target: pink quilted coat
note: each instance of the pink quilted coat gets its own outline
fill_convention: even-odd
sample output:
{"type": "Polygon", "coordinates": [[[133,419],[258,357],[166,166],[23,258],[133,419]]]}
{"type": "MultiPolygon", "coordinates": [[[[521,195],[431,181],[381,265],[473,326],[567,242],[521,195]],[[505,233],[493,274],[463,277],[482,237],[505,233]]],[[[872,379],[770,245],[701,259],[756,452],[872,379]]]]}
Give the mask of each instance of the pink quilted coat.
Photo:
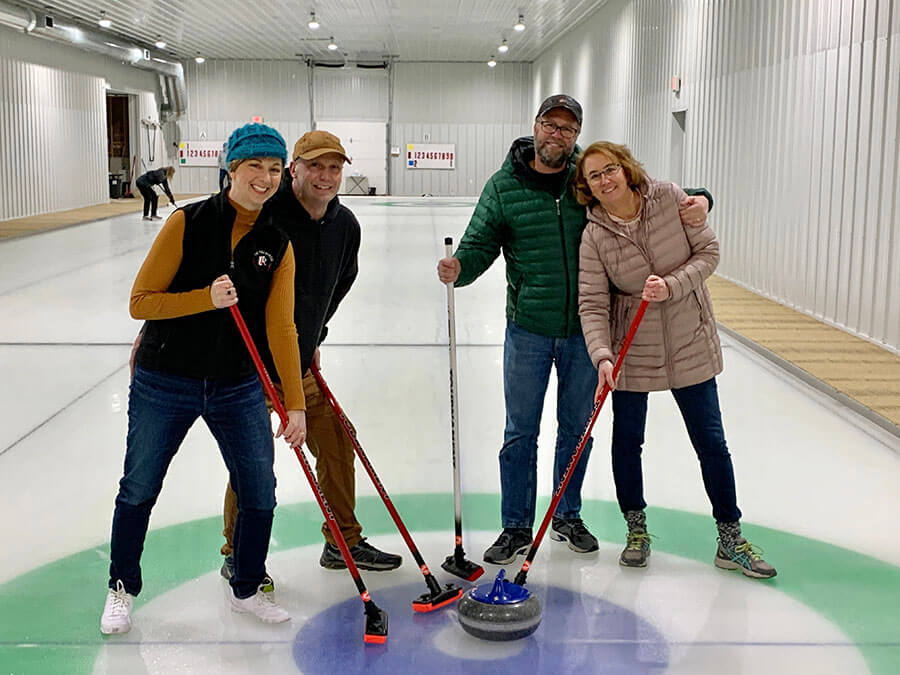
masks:
{"type": "Polygon", "coordinates": [[[631,234],[609,218],[601,206],[595,205],[588,213],[588,224],[583,234],[580,249],[579,288],[579,313],[589,354],[595,366],[603,359],[614,361],[637,309],[646,277],[655,274],[665,279],[671,294],[667,301],[650,303],[625,360],[617,385],[620,390],[644,392],[686,387],[709,379],[723,370],[722,355],[710,298],[705,281],[715,270],[719,259],[718,241],[708,225],[698,228],[682,225],[677,205],[686,194],[675,184],[652,181],[642,189],[643,206],[641,221],[631,234]]]}

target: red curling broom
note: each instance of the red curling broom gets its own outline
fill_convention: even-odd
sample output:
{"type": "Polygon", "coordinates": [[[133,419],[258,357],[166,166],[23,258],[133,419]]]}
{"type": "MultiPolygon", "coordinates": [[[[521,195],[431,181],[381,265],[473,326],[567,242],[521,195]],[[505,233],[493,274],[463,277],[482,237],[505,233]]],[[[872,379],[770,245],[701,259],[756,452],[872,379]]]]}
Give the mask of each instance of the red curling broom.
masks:
{"type": "Polygon", "coordinates": [[[463,592],[462,588],[449,584],[443,589],[430,571],[374,469],[357,438],[353,428],[338,402],[326,383],[318,367],[313,363],[310,369],[319,386],[339,420],[344,431],[355,449],[356,453],[395,523],[425,579],[429,591],[412,602],[413,609],[418,612],[430,612],[445,606],[459,599],[463,592]]]}
{"type": "MultiPolygon", "coordinates": [[[[366,619],[365,624],[364,642],[371,644],[382,644],[386,642],[388,631],[388,615],[373,602],[357,568],[331,510],[318,484],[307,459],[299,445],[293,445],[293,449],[298,459],[326,521],[328,527],[340,551],[349,572],[354,581],[364,605],[366,619]]],[[[288,425],[288,416],[283,404],[279,398],[237,305],[232,305],[229,310],[250,354],[264,388],[284,427],[288,425]]]]}
{"type": "MultiPolygon", "coordinates": [[[[520,571],[512,582],[505,578],[505,570],[500,570],[494,582],[470,589],[462,598],[458,606],[458,615],[462,629],[478,638],[494,641],[501,641],[521,639],[535,632],[541,621],[542,609],[540,600],[525,587],[527,575],[543,537],[587,443],[602,407],[610,391],[609,383],[605,383],[596,400],[590,417],[557,488],[520,571]]],[[[617,376],[648,305],[647,300],[642,300],[617,357],[613,372],[613,381],[617,376]]]]}

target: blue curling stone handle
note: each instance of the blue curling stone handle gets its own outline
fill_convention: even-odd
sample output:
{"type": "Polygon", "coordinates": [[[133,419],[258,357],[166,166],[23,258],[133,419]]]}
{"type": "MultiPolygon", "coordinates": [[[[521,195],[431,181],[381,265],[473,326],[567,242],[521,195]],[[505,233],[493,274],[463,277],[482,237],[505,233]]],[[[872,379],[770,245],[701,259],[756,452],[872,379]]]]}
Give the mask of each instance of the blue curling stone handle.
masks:
{"type": "Polygon", "coordinates": [[[493,583],[481,584],[470,592],[470,597],[479,602],[494,605],[509,605],[523,602],[531,598],[531,593],[524,587],[505,579],[505,570],[501,569],[493,583]]]}

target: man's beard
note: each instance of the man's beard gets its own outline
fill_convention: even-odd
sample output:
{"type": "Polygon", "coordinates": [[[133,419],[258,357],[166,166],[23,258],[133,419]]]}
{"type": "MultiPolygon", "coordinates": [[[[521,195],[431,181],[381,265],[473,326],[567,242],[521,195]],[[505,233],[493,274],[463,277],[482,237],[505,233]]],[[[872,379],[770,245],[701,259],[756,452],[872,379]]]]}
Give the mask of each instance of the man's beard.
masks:
{"type": "Polygon", "coordinates": [[[550,147],[545,141],[537,145],[536,152],[543,164],[549,168],[557,169],[563,167],[566,163],[570,154],[563,148],[550,147]]]}

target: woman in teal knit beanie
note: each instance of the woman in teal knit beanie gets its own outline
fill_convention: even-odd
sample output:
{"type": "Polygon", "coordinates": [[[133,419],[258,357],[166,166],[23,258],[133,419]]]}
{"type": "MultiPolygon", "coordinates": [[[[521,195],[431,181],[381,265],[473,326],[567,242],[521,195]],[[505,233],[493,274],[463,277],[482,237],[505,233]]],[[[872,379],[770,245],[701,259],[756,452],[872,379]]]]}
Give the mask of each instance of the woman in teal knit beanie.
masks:
{"type": "Polygon", "coordinates": [[[200,416],[216,438],[232,484],[240,498],[235,529],[235,566],[228,603],[234,611],[251,614],[266,624],[289,621],[289,613],[276,603],[266,565],[275,501],[274,452],[269,415],[260,383],[245,347],[226,308],[238,303],[254,337],[268,342],[283,388],[289,423],[277,432],[291,445],[302,444],[306,436],[305,403],[300,375],[300,356],[293,314],[295,261],[289,239],[272,222],[262,205],[277,191],[287,154],[284,140],[276,130],[261,124],[247,124],[235,130],[229,139],[228,159],[231,185],[224,191],[175,211],[163,225],[134,282],[130,301],[131,317],[146,321],[136,344],[129,404],[125,460],[113,517],[107,599],[99,625],[102,634],[129,632],[133,599],[142,589],[141,559],[152,507],[156,503],[170,462],[192,424],[200,416]]]}
{"type": "Polygon", "coordinates": [[[227,141],[228,149],[226,159],[229,171],[233,171],[232,162],[251,158],[270,157],[281,158],[282,164],[286,163],[287,154],[285,141],[279,132],[273,128],[260,123],[248,123],[234,130],[227,141]]]}

